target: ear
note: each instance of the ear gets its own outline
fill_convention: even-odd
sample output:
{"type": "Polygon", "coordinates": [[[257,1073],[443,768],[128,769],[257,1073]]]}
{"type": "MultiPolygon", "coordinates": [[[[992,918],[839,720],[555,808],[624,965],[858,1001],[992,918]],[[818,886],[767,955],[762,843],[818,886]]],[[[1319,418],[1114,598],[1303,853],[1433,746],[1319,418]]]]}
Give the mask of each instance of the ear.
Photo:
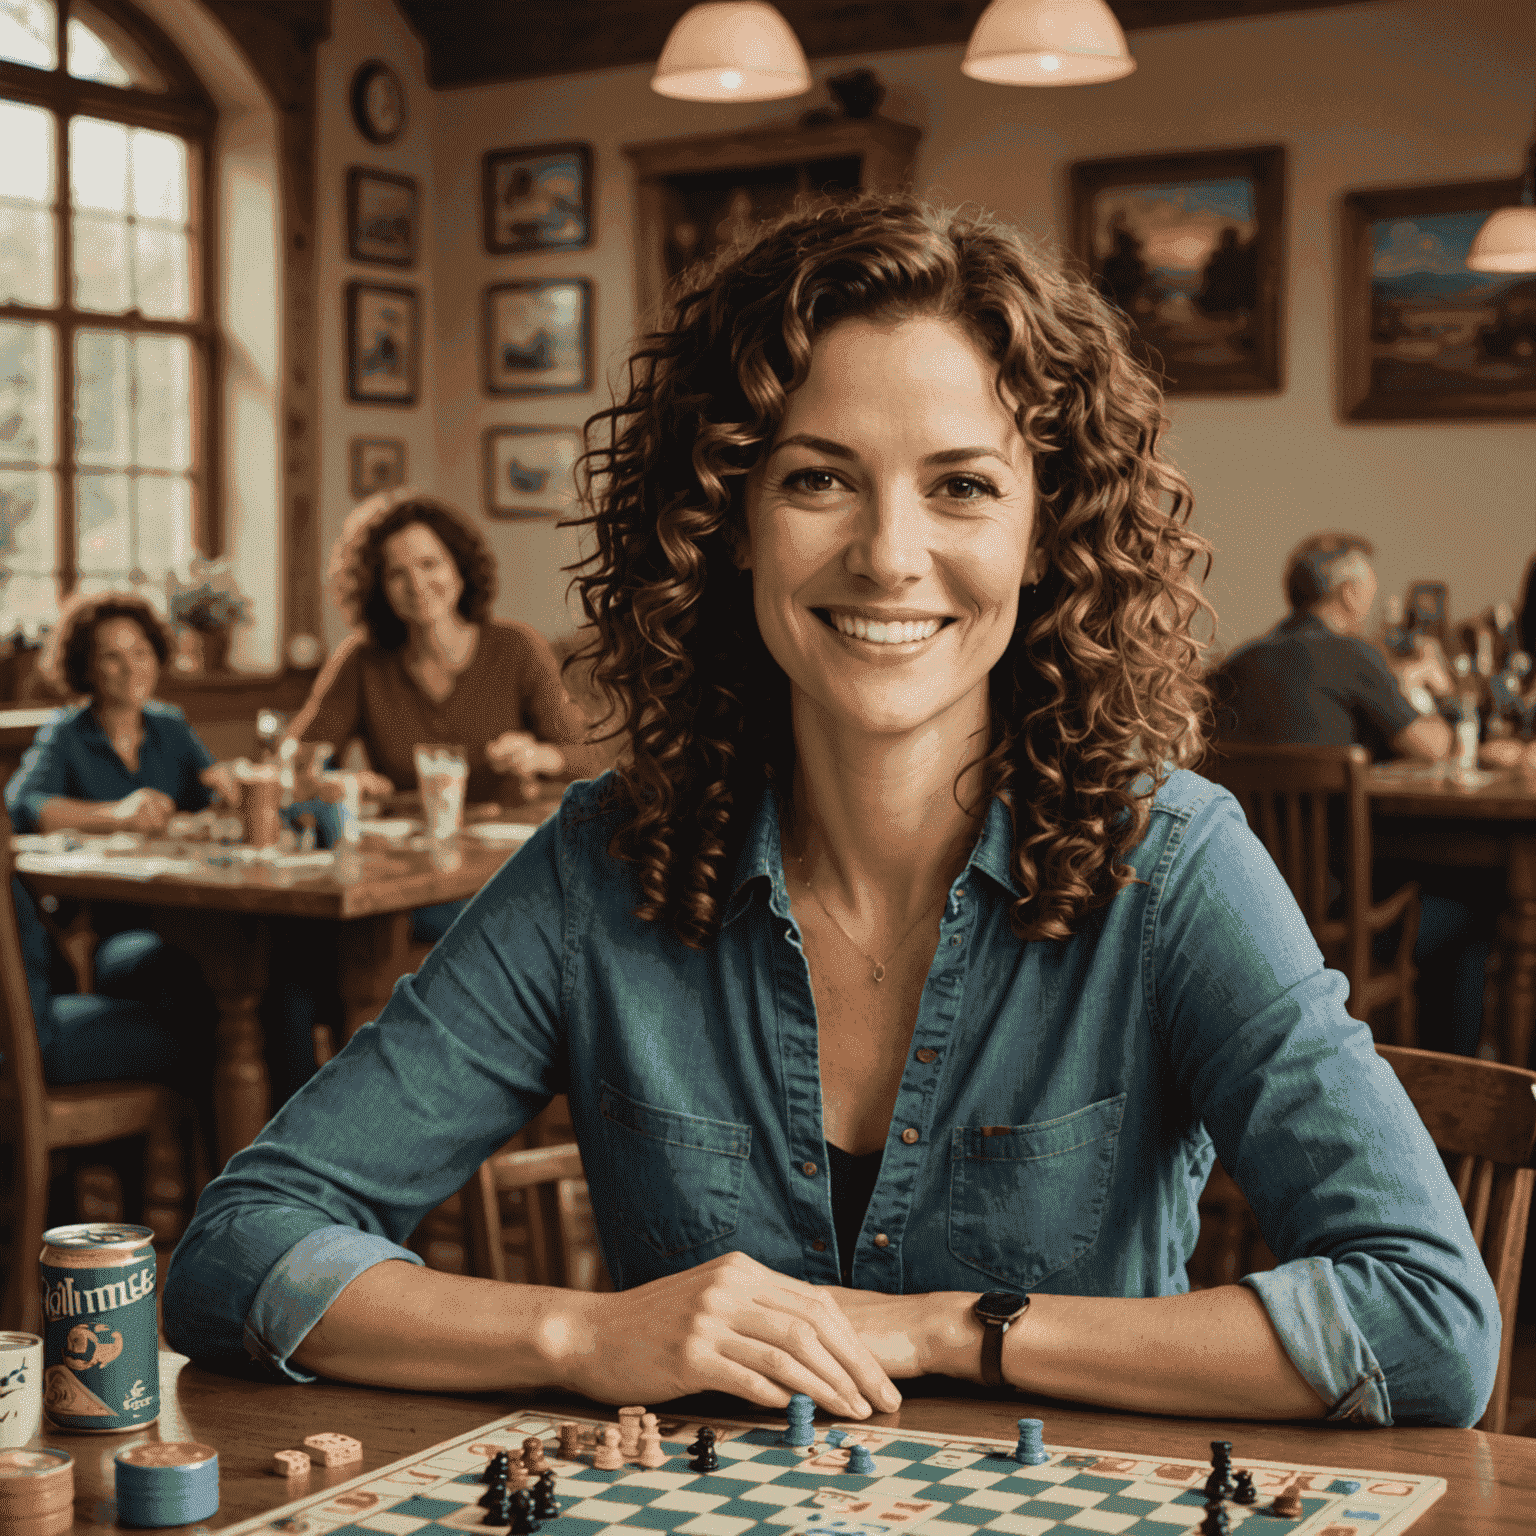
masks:
{"type": "Polygon", "coordinates": [[[732,523],[726,523],[721,530],[730,553],[733,565],[739,570],[748,571],[753,568],[750,540],[745,530],[732,523]]]}

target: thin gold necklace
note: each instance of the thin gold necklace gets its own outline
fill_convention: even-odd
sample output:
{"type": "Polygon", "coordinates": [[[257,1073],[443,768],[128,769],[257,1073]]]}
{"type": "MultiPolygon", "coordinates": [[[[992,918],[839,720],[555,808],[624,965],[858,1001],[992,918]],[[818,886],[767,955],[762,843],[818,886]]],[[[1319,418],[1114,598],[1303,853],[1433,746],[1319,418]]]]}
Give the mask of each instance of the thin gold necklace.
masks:
{"type": "MultiPolygon", "coordinates": [[[[803,856],[796,854],[793,859],[799,868],[799,877],[820,908],[852,947],[872,966],[871,979],[878,984],[886,975],[886,963],[877,960],[862,949],[827,907],[805,874],[803,856]]],[[[895,958],[907,940],[918,927],[945,898],[943,893],[927,907],[919,917],[906,931],[891,953],[891,959],[895,958]]]]}

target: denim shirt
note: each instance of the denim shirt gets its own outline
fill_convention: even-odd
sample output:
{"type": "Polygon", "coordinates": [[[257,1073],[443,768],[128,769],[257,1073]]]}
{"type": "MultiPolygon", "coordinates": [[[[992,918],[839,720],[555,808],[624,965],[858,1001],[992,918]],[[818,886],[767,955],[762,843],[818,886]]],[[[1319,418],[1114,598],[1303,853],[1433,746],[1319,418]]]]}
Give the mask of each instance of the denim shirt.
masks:
{"type": "MultiPolygon", "coordinates": [[[[949,891],[880,1170],[852,1263],[853,1286],[892,1293],[995,1289],[1139,1298],[1182,1292],[1198,1226],[1196,1203],[1216,1152],[1248,1195],[1280,1267],[1248,1277],[1297,1369],[1339,1418],[1374,1423],[1475,1423],[1491,1393],[1501,1332],[1497,1299],[1439,1155],[1365,1026],[1345,1014],[1346,979],[1327,969],[1291,895],[1229,793],[1180,770],[1157,792],[1146,835],[1129,860],[1138,878],[1064,941],[1022,943],[1009,929],[1011,814],[994,799],[967,864],[949,891]]],[[[719,938],[697,951],[635,915],[638,883],[605,849],[622,813],[599,805],[609,778],[571,786],[560,809],[481,891],[417,974],[209,1185],[168,1275],[163,1312],[170,1342],[193,1357],[248,1352],[295,1380],[311,1380],[288,1358],[343,1287],[385,1258],[421,1262],[402,1245],[420,1220],[556,1093],[568,1092],[605,1260],[616,1287],[632,1287],[735,1250],[814,1284],[840,1283],[823,1138],[817,1027],[809,971],[785,888],[775,797],[765,792],[735,869],[719,938]]]]}

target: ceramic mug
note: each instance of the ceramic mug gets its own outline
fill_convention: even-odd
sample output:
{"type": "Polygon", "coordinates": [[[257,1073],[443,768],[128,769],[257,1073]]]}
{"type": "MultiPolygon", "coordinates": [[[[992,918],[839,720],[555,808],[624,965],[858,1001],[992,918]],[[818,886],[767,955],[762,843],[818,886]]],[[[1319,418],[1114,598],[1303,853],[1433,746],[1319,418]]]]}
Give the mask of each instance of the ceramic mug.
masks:
{"type": "Polygon", "coordinates": [[[15,1448],[25,1445],[39,1433],[41,1426],[43,1374],[43,1341],[39,1336],[20,1332],[0,1332],[0,1448],[15,1448]]]}

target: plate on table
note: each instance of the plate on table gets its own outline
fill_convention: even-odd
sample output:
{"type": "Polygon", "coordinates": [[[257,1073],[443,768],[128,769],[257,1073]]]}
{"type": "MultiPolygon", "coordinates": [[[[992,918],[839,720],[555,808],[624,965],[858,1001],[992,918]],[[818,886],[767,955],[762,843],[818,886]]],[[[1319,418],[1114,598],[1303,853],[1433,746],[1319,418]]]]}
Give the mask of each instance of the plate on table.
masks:
{"type": "Polygon", "coordinates": [[[424,830],[424,824],[421,820],[410,818],[375,818],[360,821],[359,825],[363,836],[377,836],[392,840],[402,840],[424,830]]]}
{"type": "Polygon", "coordinates": [[[537,824],[514,822],[479,822],[462,828],[462,835],[490,844],[501,846],[519,845],[533,835],[537,828],[537,824]]]}

